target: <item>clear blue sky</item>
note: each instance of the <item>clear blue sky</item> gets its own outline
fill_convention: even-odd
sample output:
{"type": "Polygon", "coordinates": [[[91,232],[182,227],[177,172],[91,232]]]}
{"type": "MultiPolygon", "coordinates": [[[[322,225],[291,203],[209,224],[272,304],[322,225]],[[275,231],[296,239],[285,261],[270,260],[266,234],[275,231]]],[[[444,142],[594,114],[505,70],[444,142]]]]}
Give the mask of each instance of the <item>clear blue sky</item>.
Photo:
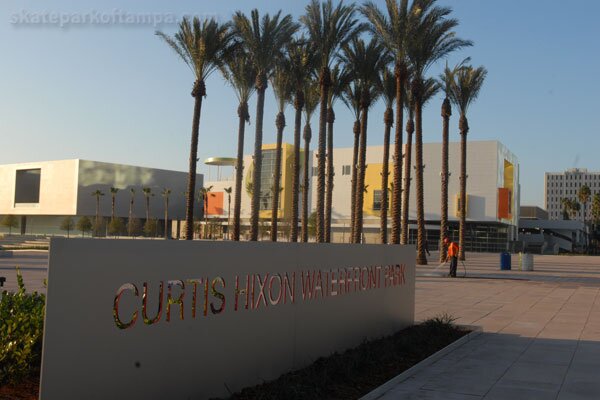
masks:
{"type": "MultiPolygon", "coordinates": [[[[226,19],[236,10],[249,11],[251,3],[263,12],[273,12],[281,8],[297,17],[303,12],[304,1],[117,1],[112,0],[48,1],[3,0],[0,6],[0,134],[2,140],[0,163],[76,158],[81,158],[181,170],[187,169],[193,100],[190,93],[194,79],[189,69],[155,35],[152,25],[72,25],[66,28],[37,24],[13,24],[17,19],[33,21],[35,13],[103,13],[114,16],[116,10],[133,13],[211,14],[226,19]]],[[[490,71],[478,102],[470,110],[470,140],[499,139],[519,157],[521,168],[522,204],[543,204],[543,173],[578,166],[600,171],[599,74],[600,2],[588,0],[559,1],[555,0],[440,0],[440,4],[450,5],[461,23],[458,29],[460,36],[473,40],[475,46],[452,56],[449,61],[451,65],[469,55],[475,65],[484,64],[490,71]]],[[[200,131],[199,158],[235,155],[237,129],[236,98],[217,73],[206,82],[208,95],[204,103],[200,131]]],[[[424,114],[425,141],[440,141],[440,99],[433,99],[424,114]]],[[[352,116],[339,103],[335,131],[335,146],[351,146],[352,116]]],[[[369,144],[381,144],[383,106],[376,105],[369,119],[369,144]]],[[[270,90],[266,105],[264,143],[274,142],[275,107],[270,90]]],[[[254,110],[245,149],[251,151],[254,117],[254,110]]],[[[458,141],[457,120],[455,116],[451,122],[451,138],[458,141]]],[[[169,33],[174,32],[175,25],[163,25],[161,29],[169,33]]],[[[287,109],[288,126],[292,121],[292,110],[287,109]]],[[[430,72],[436,76],[442,66],[435,66],[430,72]]],[[[285,140],[292,141],[289,127],[285,133],[285,140]]]]}

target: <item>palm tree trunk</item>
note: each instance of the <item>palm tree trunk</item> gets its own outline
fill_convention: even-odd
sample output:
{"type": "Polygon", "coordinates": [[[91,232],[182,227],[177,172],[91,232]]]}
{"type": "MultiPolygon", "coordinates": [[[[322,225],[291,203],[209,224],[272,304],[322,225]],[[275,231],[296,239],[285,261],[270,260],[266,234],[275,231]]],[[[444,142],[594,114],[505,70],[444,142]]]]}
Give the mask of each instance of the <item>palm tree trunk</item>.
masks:
{"type": "Polygon", "coordinates": [[[133,209],[134,199],[131,195],[129,208],[128,225],[128,232],[130,236],[132,235],[133,217],[133,209]]]}
{"type": "Polygon", "coordinates": [[[115,219],[115,205],[116,199],[114,194],[112,195],[111,204],[111,221],[112,223],[115,219]]]}
{"type": "Polygon", "coordinates": [[[293,164],[292,187],[292,216],[290,238],[290,242],[298,242],[299,205],[300,155],[301,137],[301,127],[302,109],[304,105],[303,91],[297,91],[294,104],[295,110],[294,139],[294,155],[293,164]]]}
{"type": "Polygon", "coordinates": [[[444,240],[447,236],[448,232],[448,196],[449,174],[448,158],[449,156],[449,121],[451,114],[451,107],[449,99],[445,98],[442,105],[443,130],[442,145],[442,160],[441,183],[441,207],[440,230],[440,242],[439,247],[440,263],[444,262],[447,257],[447,250],[444,244],[444,240]]]}
{"type": "Polygon", "coordinates": [[[150,198],[147,194],[146,199],[146,221],[149,221],[150,219],[150,198]]]}
{"type": "Polygon", "coordinates": [[[425,255],[425,231],[424,200],[423,161],[422,119],[422,106],[420,98],[420,86],[414,90],[415,96],[415,154],[416,171],[415,176],[416,180],[417,230],[417,257],[416,262],[420,265],[427,265],[427,259],[425,255]]]}
{"type": "Polygon", "coordinates": [[[96,195],[96,221],[94,229],[96,237],[97,236],[99,235],[100,223],[99,224],[100,218],[100,196],[96,195]]]}
{"type": "Polygon", "coordinates": [[[329,90],[331,83],[330,69],[326,66],[321,70],[320,85],[320,107],[319,128],[317,158],[318,165],[317,174],[316,226],[316,241],[320,243],[324,242],[324,211],[325,189],[326,155],[326,132],[327,110],[327,102],[329,90]]]}
{"type": "Polygon", "coordinates": [[[167,196],[165,199],[165,203],[164,222],[164,238],[167,239],[168,239],[168,211],[169,201],[167,196]]]}
{"type": "Polygon", "coordinates": [[[309,160],[310,158],[309,147],[312,134],[310,123],[306,123],[304,130],[304,166],[302,200],[302,242],[308,242],[308,209],[309,175],[309,160]]]}
{"type": "Polygon", "coordinates": [[[263,121],[266,84],[266,77],[263,82],[257,77],[257,101],[255,141],[254,150],[253,190],[251,208],[251,226],[250,241],[258,241],[259,228],[258,226],[259,218],[261,187],[262,153],[263,121]]]}
{"type": "Polygon", "coordinates": [[[367,122],[368,118],[368,108],[363,106],[361,113],[361,129],[360,140],[359,163],[356,191],[355,220],[356,225],[354,235],[354,243],[361,243],[363,227],[363,214],[364,192],[364,187],[366,167],[367,122]]]}
{"type": "Polygon", "coordinates": [[[392,233],[391,242],[394,244],[400,244],[401,224],[401,202],[402,180],[402,159],[403,147],[402,142],[404,91],[404,86],[406,79],[406,66],[401,63],[396,63],[395,67],[396,89],[396,120],[395,133],[394,156],[393,194],[392,195],[392,233]]]}
{"type": "Polygon", "coordinates": [[[404,166],[404,188],[402,192],[402,218],[401,227],[402,225],[400,243],[404,245],[408,244],[409,240],[409,202],[410,198],[411,176],[412,150],[412,139],[414,132],[414,121],[412,116],[413,112],[410,112],[408,118],[406,126],[407,139],[406,146],[406,150],[404,158],[405,165],[404,166]]]}
{"type": "Polygon", "coordinates": [[[380,240],[382,244],[387,244],[388,235],[387,234],[388,204],[388,189],[389,167],[389,158],[390,136],[391,127],[393,124],[393,109],[389,106],[384,113],[384,138],[383,161],[382,170],[381,174],[382,178],[381,190],[382,192],[380,218],[380,240]]]}
{"type": "Polygon", "coordinates": [[[193,240],[194,208],[194,202],[196,178],[198,144],[200,116],[201,115],[202,99],[206,94],[206,90],[204,80],[200,79],[195,82],[192,95],[195,99],[195,101],[192,128],[191,141],[188,178],[186,198],[186,223],[185,240],[193,240]]]}
{"type": "Polygon", "coordinates": [[[273,188],[273,198],[271,224],[271,241],[277,241],[278,219],[280,184],[281,171],[282,141],[283,132],[285,125],[285,116],[283,112],[279,112],[276,118],[277,136],[275,170],[274,169],[273,188]]]}
{"type": "Polygon", "coordinates": [[[358,172],[357,174],[358,166],[359,143],[360,137],[360,119],[354,122],[353,131],[354,135],[353,152],[352,166],[351,177],[351,230],[350,241],[354,243],[354,237],[356,222],[356,197],[357,189],[356,191],[358,172]]]}
{"type": "Polygon", "coordinates": [[[238,107],[238,115],[239,119],[238,130],[238,141],[236,167],[235,186],[234,209],[233,236],[234,241],[240,241],[240,227],[241,205],[242,186],[243,174],[243,160],[245,127],[247,119],[249,119],[248,106],[247,102],[242,102],[238,107]]]}
{"type": "Polygon", "coordinates": [[[464,248],[465,242],[467,203],[467,195],[466,186],[467,176],[466,171],[467,159],[467,145],[468,121],[465,114],[461,114],[459,124],[459,128],[461,136],[461,149],[460,172],[460,211],[459,234],[459,260],[465,260],[465,253],[464,248]]]}
{"type": "Polygon", "coordinates": [[[327,121],[327,182],[326,193],[325,216],[325,233],[324,240],[327,244],[331,242],[331,222],[333,189],[334,185],[334,176],[333,153],[333,127],[335,119],[334,109],[330,107],[328,110],[327,121]]]}

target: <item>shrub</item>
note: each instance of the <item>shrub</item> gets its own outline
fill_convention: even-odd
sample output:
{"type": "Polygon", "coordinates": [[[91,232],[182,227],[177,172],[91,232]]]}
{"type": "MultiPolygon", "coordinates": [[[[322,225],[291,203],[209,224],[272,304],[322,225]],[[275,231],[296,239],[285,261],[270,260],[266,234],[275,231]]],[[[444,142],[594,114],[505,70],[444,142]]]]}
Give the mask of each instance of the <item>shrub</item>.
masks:
{"type": "Polygon", "coordinates": [[[45,296],[36,292],[32,293],[26,293],[22,275],[17,267],[18,292],[10,293],[6,290],[2,292],[0,300],[0,385],[7,383],[15,383],[31,374],[39,368],[41,357],[42,340],[45,305],[45,296]]]}

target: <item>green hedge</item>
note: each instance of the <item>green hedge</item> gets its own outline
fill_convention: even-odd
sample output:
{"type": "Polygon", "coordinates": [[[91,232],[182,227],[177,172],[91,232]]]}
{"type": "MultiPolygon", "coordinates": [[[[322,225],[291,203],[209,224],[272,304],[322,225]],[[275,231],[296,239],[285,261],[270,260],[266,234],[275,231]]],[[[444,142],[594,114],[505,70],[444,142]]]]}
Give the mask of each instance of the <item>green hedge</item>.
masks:
{"type": "Polygon", "coordinates": [[[14,293],[3,291],[0,299],[0,385],[7,383],[15,383],[37,371],[40,365],[45,304],[45,295],[37,293],[26,293],[23,277],[17,267],[18,292],[14,293]]]}

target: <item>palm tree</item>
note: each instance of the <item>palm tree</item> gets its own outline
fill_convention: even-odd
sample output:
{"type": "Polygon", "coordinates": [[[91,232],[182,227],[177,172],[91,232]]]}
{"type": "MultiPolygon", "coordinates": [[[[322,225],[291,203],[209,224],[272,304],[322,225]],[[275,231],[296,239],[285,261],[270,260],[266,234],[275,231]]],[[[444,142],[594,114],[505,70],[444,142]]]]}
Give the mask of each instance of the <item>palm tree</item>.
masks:
{"type": "Polygon", "coordinates": [[[145,198],[145,204],[146,220],[147,224],[150,220],[150,198],[154,196],[150,187],[143,187],[142,190],[143,194],[145,198]]]}
{"type": "Polygon", "coordinates": [[[341,99],[344,103],[352,112],[355,118],[353,129],[354,142],[353,143],[353,156],[351,170],[351,211],[350,228],[351,232],[350,237],[350,241],[354,237],[355,219],[355,208],[356,194],[357,174],[358,158],[360,134],[361,92],[357,80],[346,86],[341,99]]]}
{"type": "Polygon", "coordinates": [[[413,71],[411,89],[414,100],[415,138],[416,187],[417,241],[417,264],[426,265],[427,261],[425,254],[425,230],[423,164],[423,142],[422,115],[425,74],[430,66],[454,51],[472,44],[471,42],[458,38],[453,30],[458,24],[458,20],[447,18],[451,12],[451,8],[435,6],[436,0],[421,0],[413,4],[413,9],[410,14],[410,34],[411,40],[406,43],[406,53],[413,71]]]}
{"type": "Polygon", "coordinates": [[[563,213],[563,220],[568,220],[570,219],[569,216],[572,205],[572,201],[568,198],[562,198],[561,200],[561,204],[563,208],[562,215],[563,213]]]}
{"type": "Polygon", "coordinates": [[[380,80],[380,89],[386,108],[384,115],[384,139],[383,160],[381,176],[382,177],[381,190],[382,195],[381,199],[380,222],[380,240],[383,245],[388,242],[387,228],[388,210],[388,197],[389,157],[390,133],[394,118],[393,106],[396,96],[396,80],[394,74],[386,67],[382,73],[380,80]]]}
{"type": "MultiPolygon", "coordinates": [[[[229,231],[231,224],[231,196],[233,189],[232,187],[226,187],[228,188],[224,188],[225,193],[227,193],[228,197],[228,216],[227,220],[228,234],[228,239],[230,239],[229,232],[229,231]]],[[[239,236],[238,238],[239,241],[239,236]]],[[[239,231],[238,234],[239,235],[239,231]]]]}
{"type": "Polygon", "coordinates": [[[95,221],[94,232],[97,236],[99,234],[100,222],[100,197],[106,195],[100,190],[98,189],[93,192],[90,194],[96,198],[96,212],[95,221]]]}
{"type": "Polygon", "coordinates": [[[444,89],[445,98],[442,103],[441,110],[441,114],[443,122],[442,143],[442,159],[441,182],[441,204],[439,256],[440,262],[444,262],[447,258],[446,249],[444,245],[444,241],[447,236],[448,230],[448,187],[450,174],[448,164],[449,142],[449,120],[452,113],[450,98],[451,84],[454,80],[454,74],[457,69],[462,67],[462,63],[454,67],[454,69],[450,69],[447,64],[440,78],[441,85],[444,89]]]}
{"type": "Polygon", "coordinates": [[[282,143],[283,137],[283,131],[286,125],[285,116],[285,109],[288,103],[291,99],[292,87],[292,81],[288,73],[285,60],[281,60],[280,64],[276,66],[273,74],[271,78],[271,83],[278,107],[278,112],[275,123],[277,131],[276,148],[276,154],[274,174],[273,179],[272,202],[271,230],[270,235],[271,241],[277,241],[278,232],[278,219],[281,172],[282,143]]]}
{"type": "Polygon", "coordinates": [[[380,81],[380,74],[390,61],[390,57],[386,50],[377,40],[373,38],[367,45],[361,38],[354,37],[351,42],[343,47],[343,53],[341,57],[347,66],[351,78],[357,82],[361,95],[360,101],[361,117],[360,136],[356,191],[355,210],[355,225],[353,243],[360,243],[362,235],[363,213],[364,186],[366,166],[367,125],[369,109],[379,95],[380,81]]]}
{"type": "Polygon", "coordinates": [[[135,190],[134,188],[130,188],[130,202],[129,206],[128,223],[128,233],[131,237],[133,233],[134,224],[133,217],[134,198],[135,196],[135,190]]]}
{"type": "MultiPolygon", "coordinates": [[[[582,186],[581,186],[578,192],[578,199],[582,206],[582,218],[584,225],[584,229],[586,226],[586,222],[587,224],[586,217],[587,217],[586,210],[586,206],[591,196],[591,191],[589,187],[590,186],[584,185],[582,186]]],[[[588,242],[586,242],[586,250],[587,252],[588,242]]]]}
{"type": "Polygon", "coordinates": [[[289,42],[299,26],[294,23],[291,16],[287,15],[281,18],[281,10],[272,17],[267,13],[260,19],[258,10],[253,8],[250,19],[240,11],[236,12],[233,17],[234,31],[248,55],[249,61],[256,71],[255,85],[257,93],[256,124],[254,150],[254,159],[253,182],[254,187],[251,206],[251,229],[250,240],[254,241],[258,239],[259,229],[258,225],[259,219],[260,200],[263,194],[261,190],[262,149],[263,121],[265,93],[268,85],[268,80],[275,66],[282,56],[284,48],[289,42]]]}
{"type": "Polygon", "coordinates": [[[178,32],[172,37],[157,30],[156,34],[160,37],[175,51],[190,68],[195,76],[195,82],[191,94],[195,101],[192,126],[191,142],[186,200],[186,240],[193,240],[194,210],[194,198],[195,190],[199,128],[202,100],[206,95],[205,80],[221,63],[232,50],[233,37],[229,23],[219,24],[214,18],[201,21],[195,16],[191,22],[189,18],[184,18],[180,24],[178,32]]]}
{"type": "Polygon", "coordinates": [[[460,185],[459,246],[459,259],[464,260],[464,250],[466,226],[466,198],[467,194],[466,187],[467,173],[466,175],[467,137],[469,127],[467,117],[467,112],[469,107],[477,98],[487,74],[487,70],[483,66],[476,68],[469,65],[464,65],[453,73],[453,78],[450,84],[450,99],[458,108],[460,113],[459,128],[461,139],[460,185]]]}
{"type": "Polygon", "coordinates": [[[317,68],[320,72],[319,80],[320,90],[320,111],[318,145],[317,152],[318,156],[317,191],[316,212],[317,219],[316,242],[323,242],[325,238],[324,232],[325,186],[326,158],[326,133],[327,101],[331,83],[330,65],[341,48],[360,32],[363,28],[356,17],[356,10],[354,5],[344,5],[341,1],[334,7],[332,0],[325,0],[322,4],[317,0],[312,0],[306,7],[306,14],[300,17],[300,21],[304,24],[310,38],[312,48],[317,55],[317,68]]]}
{"type": "Polygon", "coordinates": [[[119,190],[118,188],[112,187],[110,188],[111,198],[111,221],[112,223],[115,219],[115,211],[116,199],[116,195],[119,190]]]}
{"type": "Polygon", "coordinates": [[[314,73],[314,53],[305,38],[301,37],[293,41],[288,45],[286,66],[289,75],[292,80],[295,113],[294,128],[294,150],[293,163],[292,186],[292,215],[291,222],[290,241],[297,242],[298,238],[299,208],[300,178],[300,157],[301,137],[302,111],[304,107],[305,99],[304,92],[308,82],[314,73]]]}
{"type": "Polygon", "coordinates": [[[394,166],[392,193],[392,232],[391,243],[400,244],[401,228],[401,202],[402,180],[402,164],[403,140],[402,140],[404,96],[408,79],[407,45],[411,39],[412,25],[416,18],[420,5],[420,1],[413,1],[409,8],[408,0],[386,0],[387,15],[378,8],[376,4],[370,1],[360,9],[369,22],[369,30],[382,41],[388,50],[392,53],[394,60],[394,70],[396,97],[396,117],[394,155],[394,166]]]}
{"type": "Polygon", "coordinates": [[[208,226],[208,203],[210,192],[212,191],[213,185],[206,187],[201,187],[199,191],[199,200],[202,201],[203,206],[204,224],[204,231],[203,238],[205,238],[208,226]]]}
{"type": "MultiPolygon", "coordinates": [[[[406,135],[407,133],[406,150],[404,156],[404,186],[402,192],[402,211],[401,234],[400,244],[408,244],[409,234],[409,205],[411,181],[412,145],[412,139],[414,132],[414,110],[411,91],[410,88],[404,96],[406,109],[408,113],[406,125],[406,135]]],[[[439,91],[439,86],[433,78],[429,78],[425,81],[423,93],[423,104],[425,104],[439,91]]]]}
{"type": "Polygon", "coordinates": [[[245,126],[250,119],[248,101],[255,90],[256,72],[252,64],[250,64],[247,54],[241,49],[237,49],[232,55],[226,59],[221,71],[224,77],[234,90],[239,102],[237,113],[239,118],[238,129],[238,139],[235,184],[234,206],[233,225],[233,241],[239,241],[240,235],[241,197],[242,191],[244,146],[245,126]]]}
{"type": "Polygon", "coordinates": [[[166,188],[165,187],[161,193],[161,194],[164,200],[164,239],[168,239],[169,235],[168,234],[168,216],[169,202],[169,198],[171,194],[171,189],[166,188]]]}
{"type": "Polygon", "coordinates": [[[304,101],[305,123],[303,135],[304,141],[304,157],[302,193],[302,241],[307,242],[309,237],[308,226],[308,218],[309,220],[308,208],[310,176],[309,166],[310,158],[310,143],[312,136],[312,131],[310,122],[318,104],[319,100],[319,89],[317,81],[309,81],[306,85],[304,92],[304,101]]]}
{"type": "Polygon", "coordinates": [[[335,115],[333,107],[337,99],[340,98],[345,87],[348,83],[347,81],[348,77],[346,71],[339,62],[331,71],[331,86],[328,92],[327,131],[327,152],[326,156],[327,164],[325,210],[324,215],[325,219],[324,224],[324,241],[327,243],[331,242],[331,220],[333,195],[334,177],[333,152],[333,127],[335,120],[335,115]]]}

